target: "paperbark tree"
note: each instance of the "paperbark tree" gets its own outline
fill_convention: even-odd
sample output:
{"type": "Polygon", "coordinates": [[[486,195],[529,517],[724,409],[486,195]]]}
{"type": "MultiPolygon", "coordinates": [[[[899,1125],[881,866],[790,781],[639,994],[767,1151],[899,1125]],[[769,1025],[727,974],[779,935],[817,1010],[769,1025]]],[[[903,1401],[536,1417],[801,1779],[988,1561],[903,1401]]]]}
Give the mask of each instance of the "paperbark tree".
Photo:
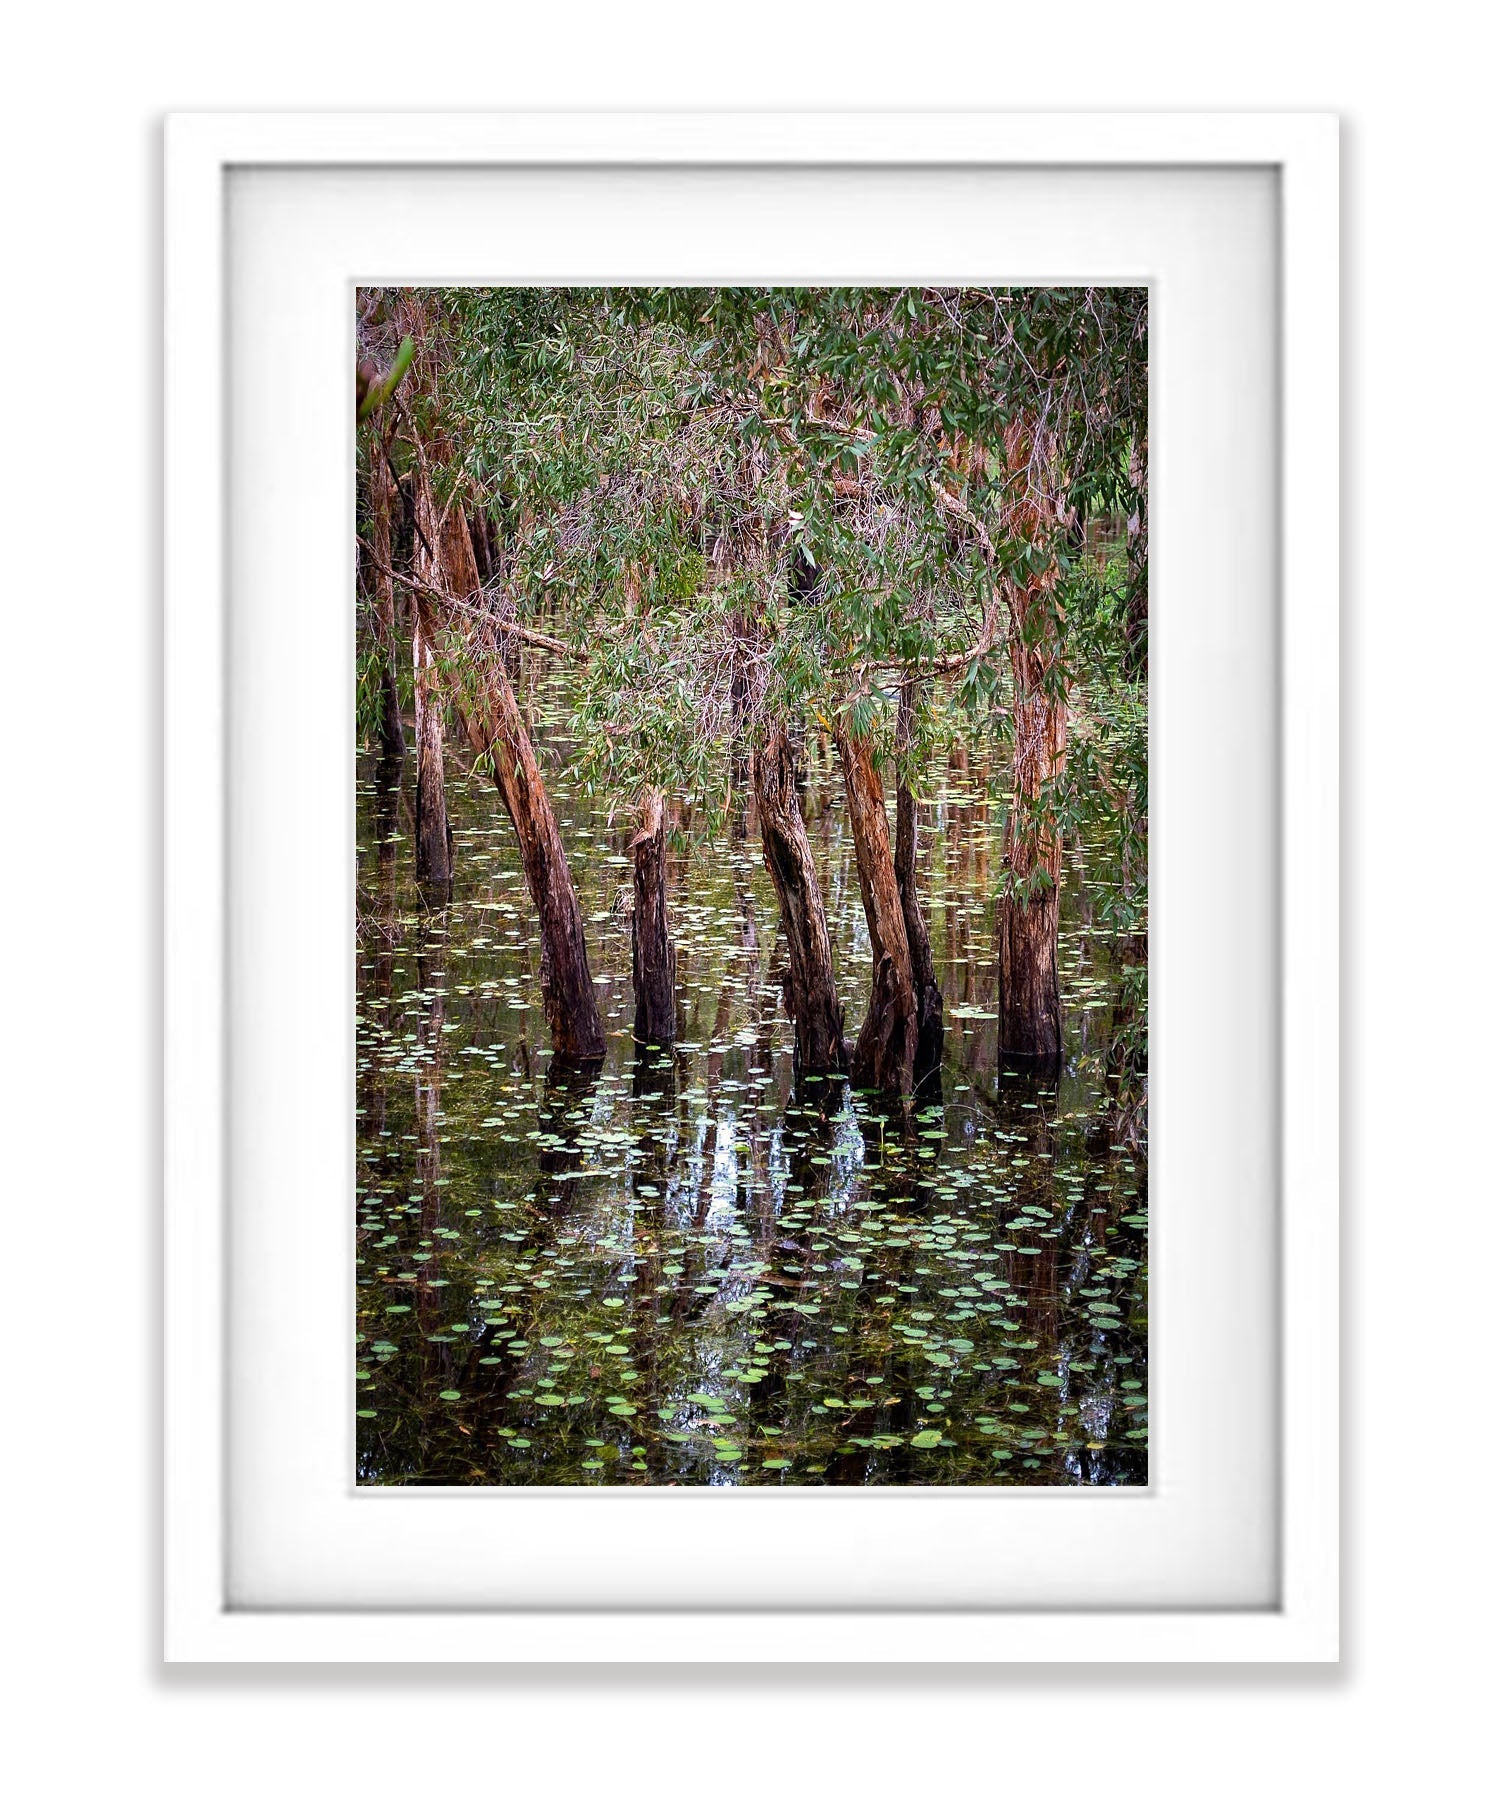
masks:
{"type": "Polygon", "coordinates": [[[1059,622],[1053,594],[1055,570],[1012,590],[1012,624],[1009,647],[1013,686],[1013,772],[1005,842],[1005,888],[1000,901],[998,923],[999,995],[999,1048],[1003,1056],[1038,1063],[1054,1063],[1061,1057],[1063,1040],[1057,953],[1062,845],[1051,794],[1066,764],[1068,711],[1059,622]]]}
{"type": "Polygon", "coordinates": [[[872,979],[869,1006],[851,1057],[851,1076],[856,1084],[893,1095],[908,1094],[913,1087],[917,1037],[917,1002],[904,912],[891,847],[883,787],[869,740],[856,735],[847,719],[838,721],[834,733],[841,764],[862,897],[872,948],[872,979]]]}
{"type": "Polygon", "coordinates": [[[998,450],[1011,481],[1004,514],[1008,536],[1029,548],[1001,580],[1009,611],[1008,651],[1012,682],[1012,781],[1006,831],[1004,883],[997,916],[999,1051],[1003,1057],[1035,1064],[1056,1064],[1062,1056],[1063,1034],[1057,959],[1062,846],[1055,796],[1067,762],[1068,680],[1064,623],[1057,592],[1060,571],[1055,552],[1063,515],[1057,441],[1034,414],[1022,411],[1010,420],[998,450]]]}
{"type": "MultiPolygon", "coordinates": [[[[414,608],[412,643],[416,753],[416,873],[419,881],[442,887],[450,886],[452,877],[451,832],[447,816],[443,756],[444,736],[432,621],[422,607],[414,608]]],[[[440,549],[440,523],[425,472],[416,486],[414,549],[413,560],[418,578],[435,590],[444,590],[446,574],[440,549]]]]}
{"type": "Polygon", "coordinates": [[[796,774],[789,741],[783,728],[772,727],[754,757],[754,782],[765,864],[777,896],[789,961],[782,982],[786,1008],[794,1027],[795,1061],[798,1074],[846,1072],[848,1064],[843,1032],[843,1015],[835,983],[831,946],[821,892],[796,789],[796,774]]]}
{"type": "MultiPolygon", "coordinates": [[[[500,648],[501,632],[478,621],[467,627],[464,636],[471,686],[450,691],[463,728],[476,754],[489,760],[498,791],[515,830],[528,889],[538,915],[541,950],[540,990],[555,1054],[571,1062],[591,1062],[604,1056],[605,1039],[588,958],[583,918],[551,804],[500,648]]],[[[417,513],[431,521],[428,539],[439,580],[414,590],[419,627],[425,639],[434,628],[432,590],[472,605],[480,586],[469,527],[457,504],[437,517],[424,470],[417,513]]]]}
{"type": "Polygon", "coordinates": [[[398,632],[395,584],[392,572],[392,530],[391,507],[393,487],[383,442],[371,454],[370,469],[371,540],[374,566],[375,616],[380,643],[382,708],[381,737],[383,750],[388,759],[405,756],[405,740],[396,670],[398,632]]]}
{"type": "MultiPolygon", "coordinates": [[[[943,996],[936,979],[927,922],[918,891],[916,852],[918,825],[917,805],[909,784],[902,782],[898,788],[894,862],[911,963],[917,1013],[916,1079],[920,1081],[941,1059],[943,1039],[943,996]]],[[[903,682],[898,702],[897,749],[906,749],[911,741],[915,701],[914,682],[903,682]]]]}
{"type": "Polygon", "coordinates": [[[676,1038],[675,951],[669,932],[666,887],[666,840],[664,796],[660,788],[652,788],[643,797],[631,846],[634,871],[634,906],[632,918],[632,968],[635,999],[634,1037],[644,1043],[671,1044],[676,1038]]]}
{"type": "Polygon", "coordinates": [[[466,730],[476,753],[489,757],[497,787],[516,832],[529,892],[538,914],[541,943],[541,994],[555,1053],[569,1061],[590,1062],[604,1056],[605,1039],[588,958],[583,917],[550,800],[510,681],[496,650],[482,658],[480,703],[466,715],[466,730]]]}

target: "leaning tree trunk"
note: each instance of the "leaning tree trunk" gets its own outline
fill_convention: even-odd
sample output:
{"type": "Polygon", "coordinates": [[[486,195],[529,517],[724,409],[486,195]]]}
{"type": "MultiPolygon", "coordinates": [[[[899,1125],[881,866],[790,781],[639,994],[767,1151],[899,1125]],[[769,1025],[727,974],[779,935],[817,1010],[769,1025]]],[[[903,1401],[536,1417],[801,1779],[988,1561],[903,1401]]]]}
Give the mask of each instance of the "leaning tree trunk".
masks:
{"type": "Polygon", "coordinates": [[[864,908],[872,946],[872,980],[869,1006],[851,1057],[851,1077],[857,1085],[896,1095],[909,1093],[913,1087],[917,1034],[917,1003],[904,913],[892,855],[883,788],[868,739],[853,737],[845,721],[835,726],[864,908]]]}
{"type": "Polygon", "coordinates": [[[397,627],[395,584],[390,571],[393,563],[391,520],[392,483],[383,441],[378,438],[371,452],[371,501],[376,617],[382,660],[382,748],[388,759],[404,757],[405,744],[396,671],[397,627]]]}
{"type": "MultiPolygon", "coordinates": [[[[443,766],[443,729],[435,660],[433,623],[421,607],[414,607],[412,632],[417,762],[416,795],[416,872],[419,881],[447,887],[452,879],[451,834],[447,816],[443,766]]],[[[417,489],[413,558],[418,578],[434,588],[443,590],[445,573],[439,543],[439,524],[425,474],[417,489]]]]}
{"type": "Polygon", "coordinates": [[[820,889],[797,793],[794,763],[786,732],[776,727],[754,757],[754,782],[765,864],[776,892],[788,951],[788,967],[782,980],[786,1007],[794,1027],[796,1069],[799,1074],[843,1073],[847,1068],[842,1009],[837,995],[829,935],[820,889]]]}
{"type": "Polygon", "coordinates": [[[541,943],[541,993],[555,1053],[569,1061],[590,1062],[605,1055],[605,1039],[587,953],[582,912],[568,867],[555,817],[512,686],[497,652],[484,657],[482,699],[464,723],[476,753],[489,755],[496,784],[516,832],[528,888],[538,914],[541,943]]]}
{"type": "Polygon", "coordinates": [[[1059,626],[1052,591],[1055,576],[1037,581],[1013,593],[1010,656],[1013,679],[1013,779],[1005,849],[1007,890],[1001,899],[998,926],[999,976],[999,1048],[1002,1055],[1026,1061],[1055,1063],[1062,1054],[1062,1023],[1057,960],[1061,843],[1050,787],[1066,766],[1067,700],[1062,685],[1059,626]]]}
{"type": "MultiPolygon", "coordinates": [[[[497,645],[478,641],[475,665],[475,693],[451,696],[475,754],[489,759],[496,785],[516,833],[528,889],[538,915],[541,946],[540,991],[555,1054],[569,1062],[590,1063],[605,1055],[605,1039],[587,954],[583,918],[551,804],[503,658],[497,645]]],[[[469,526],[455,504],[440,522],[435,516],[424,472],[419,514],[438,565],[441,580],[429,584],[459,600],[471,600],[480,589],[469,526]]],[[[416,617],[425,622],[431,602],[417,589],[416,617]]]]}
{"type": "Polygon", "coordinates": [[[670,938],[666,900],[666,836],[663,792],[652,788],[643,799],[631,848],[634,860],[634,906],[632,922],[632,965],[635,1002],[634,1037],[642,1043],[671,1044],[676,1037],[675,950],[670,938]]]}
{"type": "MultiPolygon", "coordinates": [[[[906,930],[917,1009],[916,1071],[919,1076],[936,1066],[941,1057],[943,1038],[943,997],[936,978],[926,918],[918,895],[916,867],[917,810],[911,788],[903,783],[898,787],[895,851],[895,873],[906,930]]],[[[905,749],[910,741],[915,697],[910,683],[903,683],[898,703],[897,726],[898,746],[905,749]]]]}

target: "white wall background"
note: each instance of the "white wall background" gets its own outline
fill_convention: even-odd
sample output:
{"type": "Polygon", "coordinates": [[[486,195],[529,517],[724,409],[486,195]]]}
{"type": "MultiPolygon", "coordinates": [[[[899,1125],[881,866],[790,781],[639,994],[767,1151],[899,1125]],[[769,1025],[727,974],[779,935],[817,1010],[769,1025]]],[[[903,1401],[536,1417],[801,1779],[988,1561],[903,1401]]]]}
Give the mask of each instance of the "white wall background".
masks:
{"type": "Polygon", "coordinates": [[[1064,1785],[1159,1797],[1456,1790],[1489,1767],[1494,1555],[1494,880],[1495,493],[1493,23],[1452,0],[1389,12],[1313,0],[1208,8],[1197,0],[1025,5],[956,0],[941,8],[771,0],[738,4],[339,6],[268,0],[240,8],[146,2],[17,12],[5,33],[3,189],[11,272],[3,293],[5,744],[3,1006],[4,1376],[7,1763],[17,1794],[72,1797],[124,1782],[161,1797],[505,1790],[533,1793],[1018,1793],[1064,1785]],[[157,1656],[157,866],[159,850],[159,116],[177,107],[606,105],[1334,107],[1345,117],[1347,1140],[1347,1656],[1338,1671],[617,1672],[161,1670],[157,1656]]]}

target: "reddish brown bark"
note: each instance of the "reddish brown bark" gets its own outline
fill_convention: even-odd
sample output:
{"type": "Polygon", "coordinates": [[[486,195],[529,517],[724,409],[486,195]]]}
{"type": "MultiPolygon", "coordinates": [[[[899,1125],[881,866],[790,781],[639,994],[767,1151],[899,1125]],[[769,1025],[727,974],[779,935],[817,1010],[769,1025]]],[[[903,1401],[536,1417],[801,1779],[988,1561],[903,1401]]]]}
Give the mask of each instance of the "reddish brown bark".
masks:
{"type": "Polygon", "coordinates": [[[588,960],[582,912],[568,867],[555,817],[511,683],[496,649],[481,658],[482,693],[464,715],[465,729],[477,754],[489,756],[496,785],[516,832],[528,889],[537,911],[541,943],[541,994],[555,1053],[571,1061],[588,1062],[604,1056],[604,1034],[588,960]]]}
{"type": "Polygon", "coordinates": [[[413,662],[417,759],[416,805],[416,873],[419,881],[445,887],[452,882],[451,835],[447,817],[443,765],[443,731],[432,646],[420,620],[413,626],[413,662]]]}
{"type": "Polygon", "coordinates": [[[634,907],[632,919],[632,965],[635,1002],[634,1036],[640,1042],[666,1044],[676,1041],[675,950],[670,937],[666,891],[666,839],[664,797],[660,789],[652,789],[644,796],[631,846],[634,862],[634,907]]]}
{"type": "MultiPolygon", "coordinates": [[[[943,995],[937,984],[928,929],[917,886],[916,849],[918,820],[917,807],[911,789],[904,783],[898,787],[894,863],[911,960],[917,1010],[916,1072],[918,1079],[940,1061],[943,1041],[943,995]]],[[[913,723],[914,694],[910,683],[902,685],[898,703],[897,742],[902,749],[909,745],[913,723]]]]}
{"type": "MultiPolygon", "coordinates": [[[[1008,601],[1014,744],[1011,792],[1006,831],[1004,885],[997,916],[999,1051],[1002,1056],[1035,1063],[1055,1063],[1062,1053],[1062,1021],[1057,966],[1058,903],[1062,856],[1052,787],[1066,763],[1068,708],[1061,622],[1054,591],[1060,571],[1051,557],[1016,582],[996,576],[996,591],[1008,601]]],[[[1054,542],[1064,522],[1063,492],[1056,440],[1035,417],[1022,413],[1008,421],[1001,441],[987,453],[1001,457],[1008,476],[1003,512],[1007,534],[1045,552],[1054,542]]]]}
{"type": "Polygon", "coordinates": [[[904,913],[892,854],[884,793],[869,741],[854,736],[845,721],[835,728],[864,907],[871,941],[872,979],[869,1006],[851,1057],[851,1077],[857,1085],[896,1095],[910,1093],[913,1084],[917,1035],[917,1005],[904,913]]]}
{"type": "MultiPolygon", "coordinates": [[[[604,1056],[605,1039],[588,958],[582,913],[546,787],[498,643],[472,639],[476,692],[450,696],[475,753],[490,760],[496,785],[516,833],[525,877],[538,917],[541,946],[541,995],[555,1054],[571,1062],[592,1062],[604,1056]]],[[[419,502],[418,519],[434,552],[439,578],[428,585],[463,601],[477,595],[480,586],[468,524],[456,505],[441,519],[435,518],[425,478],[418,486],[430,525],[422,517],[424,506],[419,502]]],[[[428,619],[432,604],[416,589],[418,620],[428,619]]]]}
{"type": "Polygon", "coordinates": [[[1068,710],[1059,657],[1060,635],[1053,595],[1054,573],[1013,592],[1010,655],[1013,683],[1014,744],[1012,790],[1005,845],[1007,891],[1001,898],[998,923],[999,983],[999,1047],[1003,1056],[1054,1063],[1062,1054],[1062,1022],[1057,963],[1058,910],[1062,847],[1050,790],[1066,764],[1068,710]]]}
{"type": "Polygon", "coordinates": [[[754,783],[765,865],[776,892],[788,951],[788,967],[782,980],[786,1007],[794,1026],[796,1067],[799,1073],[843,1073],[847,1067],[842,1011],[835,984],[831,947],[820,889],[797,793],[794,761],[785,731],[775,728],[754,757],[754,783]]]}
{"type": "MultiPolygon", "coordinates": [[[[452,882],[451,833],[447,817],[443,761],[444,737],[436,667],[434,629],[423,608],[414,608],[412,639],[417,763],[416,790],[416,873],[419,881],[445,886],[452,882]]],[[[439,545],[440,532],[429,485],[424,477],[416,487],[414,562],[418,578],[441,591],[445,577],[439,545]]]]}
{"type": "Polygon", "coordinates": [[[402,757],[406,751],[396,671],[397,639],[397,611],[394,579],[390,573],[392,562],[391,505],[393,486],[384,448],[378,439],[371,451],[371,505],[374,563],[375,617],[382,658],[382,746],[387,757],[402,757]]]}

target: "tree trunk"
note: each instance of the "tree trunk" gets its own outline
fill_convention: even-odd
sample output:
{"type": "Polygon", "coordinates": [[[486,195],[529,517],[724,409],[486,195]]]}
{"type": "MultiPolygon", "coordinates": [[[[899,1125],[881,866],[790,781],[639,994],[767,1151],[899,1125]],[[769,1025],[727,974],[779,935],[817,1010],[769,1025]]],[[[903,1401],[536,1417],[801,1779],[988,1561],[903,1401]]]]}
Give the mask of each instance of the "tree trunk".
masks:
{"type": "MultiPolygon", "coordinates": [[[[432,622],[422,607],[415,607],[412,637],[417,755],[416,806],[416,873],[419,881],[441,886],[452,884],[451,835],[446,809],[443,763],[443,730],[436,675],[432,622]]],[[[424,475],[417,488],[414,560],[417,577],[432,587],[443,590],[445,573],[438,544],[439,531],[430,489],[424,475]]]]}
{"type": "Polygon", "coordinates": [[[788,952],[788,968],[782,981],[786,1007],[794,1026],[797,1073],[843,1073],[847,1068],[842,1009],[837,995],[829,936],[820,888],[797,795],[795,771],[787,734],[777,727],[754,757],[754,781],[765,865],[777,895],[788,952]]]}
{"type": "MultiPolygon", "coordinates": [[[[564,854],[561,837],[526,727],[498,645],[475,639],[476,696],[451,696],[475,755],[489,758],[498,791],[515,829],[528,888],[538,915],[541,946],[540,991],[555,1054],[569,1062],[590,1063],[605,1055],[605,1039],[587,954],[582,912],[564,854]]],[[[436,519],[425,474],[419,484],[418,521],[439,565],[439,578],[429,584],[457,599],[471,599],[480,588],[468,524],[456,504],[441,522],[436,519]]],[[[418,592],[417,619],[426,620],[430,606],[418,592]]]]}
{"type": "MultiPolygon", "coordinates": [[[[916,868],[917,813],[914,795],[905,783],[898,787],[895,853],[895,873],[905,925],[917,1006],[916,1072],[918,1080],[940,1062],[943,1042],[943,995],[936,981],[927,923],[918,892],[916,868]]],[[[898,702],[897,745],[904,749],[910,742],[915,697],[910,683],[902,685],[898,702]]]]}
{"type": "Polygon", "coordinates": [[[637,829],[631,844],[634,860],[634,907],[632,925],[632,962],[635,1002],[634,1037],[642,1043],[671,1044],[676,1040],[675,955],[669,932],[666,898],[666,841],[664,797],[660,789],[651,789],[642,802],[637,829]]]}
{"type": "Polygon", "coordinates": [[[528,888],[539,919],[541,946],[541,993],[555,1054],[572,1062],[590,1062],[605,1055],[605,1039],[587,954],[582,912],[568,867],[555,817],[513,689],[496,649],[483,656],[480,667],[483,689],[478,706],[465,715],[465,728],[476,754],[489,757],[496,785],[516,832],[528,888]]]}
{"type": "Polygon", "coordinates": [[[392,567],[391,478],[383,447],[377,442],[371,453],[371,498],[376,616],[382,655],[382,748],[388,759],[404,757],[405,744],[396,671],[397,639],[397,612],[394,580],[387,571],[392,567]]]}
{"type": "Polygon", "coordinates": [[[1148,676],[1148,547],[1149,535],[1147,441],[1143,436],[1132,444],[1128,464],[1129,479],[1135,491],[1137,503],[1126,523],[1128,582],[1128,597],[1126,617],[1127,667],[1130,673],[1142,679],[1148,676]]]}
{"type": "Polygon", "coordinates": [[[896,1095],[909,1093],[913,1087],[917,1033],[917,1005],[904,913],[892,855],[883,788],[869,741],[852,736],[846,721],[835,726],[864,908],[872,947],[872,980],[869,1006],[851,1058],[851,1077],[857,1085],[896,1095]]]}
{"type": "Polygon", "coordinates": [[[1067,699],[1061,687],[1059,628],[1051,590],[1056,576],[1036,581],[1013,594],[1010,656],[1013,680],[1014,743],[1012,793],[1006,833],[1006,891],[1001,900],[998,924],[999,978],[999,1050],[1004,1057],[1055,1064],[1062,1054],[1062,1025],[1057,956],[1061,842],[1049,787],[1066,767],[1067,699]]]}
{"type": "Polygon", "coordinates": [[[416,872],[418,881],[445,888],[452,883],[451,837],[446,810],[443,764],[443,735],[441,711],[437,696],[434,656],[426,633],[419,621],[413,627],[413,650],[417,760],[416,808],[416,872]]]}

